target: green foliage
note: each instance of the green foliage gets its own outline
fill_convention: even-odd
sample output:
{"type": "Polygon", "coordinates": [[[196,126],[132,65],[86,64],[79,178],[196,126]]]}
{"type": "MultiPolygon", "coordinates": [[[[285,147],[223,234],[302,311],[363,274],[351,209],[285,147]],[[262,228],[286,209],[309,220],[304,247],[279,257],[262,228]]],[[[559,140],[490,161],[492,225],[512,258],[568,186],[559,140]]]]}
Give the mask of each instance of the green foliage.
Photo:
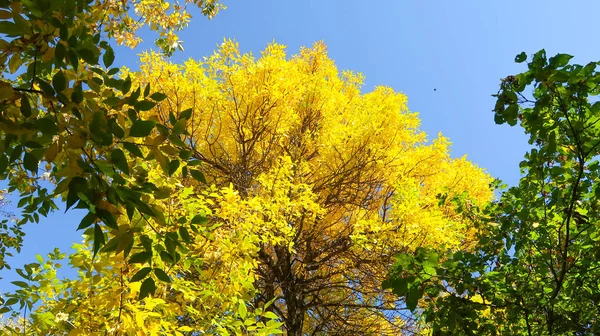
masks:
{"type": "MultiPolygon", "coordinates": [[[[408,307],[423,316],[429,327],[439,334],[454,335],[502,334],[511,335],[557,334],[588,335],[600,333],[600,292],[597,281],[600,277],[599,181],[600,177],[600,104],[598,100],[600,77],[596,61],[585,65],[570,64],[571,55],[561,54],[548,58],[543,49],[531,57],[526,72],[503,79],[496,97],[495,120],[498,124],[520,125],[529,136],[532,147],[520,165],[523,176],[519,185],[504,192],[500,200],[476,215],[480,217],[480,231],[477,245],[471,252],[443,253],[435,267],[425,255],[434,251],[400,256],[385,286],[405,298],[408,307]],[[415,305],[415,296],[419,298],[419,304],[415,305]]],[[[521,63],[528,58],[522,53],[514,61],[521,63]]]]}
{"type": "MultiPolygon", "coordinates": [[[[108,4],[77,0],[35,1],[0,1],[0,175],[0,179],[8,181],[8,193],[20,195],[18,206],[22,211],[20,220],[13,224],[5,220],[0,227],[0,269],[8,267],[4,260],[8,248],[19,250],[22,242],[22,227],[57,209],[56,198],[62,197],[68,209],[77,208],[89,211],[77,226],[91,239],[94,256],[100,251],[129,254],[132,248],[134,237],[141,229],[130,226],[123,228],[119,216],[126,211],[129,221],[165,220],[148,202],[152,197],[166,198],[165,190],[160,190],[143,176],[148,175],[141,163],[157,160],[169,176],[175,174],[181,166],[186,171],[190,157],[184,143],[176,136],[183,131],[174,126],[157,125],[155,121],[140,119],[140,112],[149,110],[167,98],[165,94],[151,91],[150,85],[133,87],[131,78],[118,77],[118,68],[110,68],[115,60],[115,54],[101,29],[105,11],[95,7],[108,4]]],[[[150,243],[147,251],[132,255],[130,262],[147,262],[154,248],[169,251],[167,259],[173,262],[179,260],[174,248],[180,248],[179,235],[166,237],[158,235],[160,242],[150,243]]],[[[145,280],[142,297],[153,293],[155,286],[145,280]]],[[[154,273],[160,281],[169,281],[168,276],[156,268],[154,273]]],[[[201,181],[204,177],[198,170],[193,173],[201,181]]],[[[184,232],[181,239],[190,239],[184,232]]]]}

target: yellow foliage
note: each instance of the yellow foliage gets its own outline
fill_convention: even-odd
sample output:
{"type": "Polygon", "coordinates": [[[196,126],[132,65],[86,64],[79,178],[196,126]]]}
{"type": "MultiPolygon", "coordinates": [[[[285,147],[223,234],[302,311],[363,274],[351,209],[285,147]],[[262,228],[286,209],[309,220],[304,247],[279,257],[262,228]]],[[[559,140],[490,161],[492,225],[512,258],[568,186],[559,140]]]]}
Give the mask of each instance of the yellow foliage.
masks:
{"type": "MultiPolygon", "coordinates": [[[[491,177],[464,158],[454,159],[449,156],[449,141],[441,135],[429,143],[419,128],[418,114],[408,111],[406,96],[383,86],[363,95],[361,88],[363,76],[349,71],[339,72],[321,42],[288,59],[283,45],[272,43],[257,57],[239,52],[237,43],[226,40],[215,54],[201,61],[190,60],[181,65],[171,63],[154,53],[143,54],[141,70],[136,79],[141,83],[152,83],[153,87],[167,94],[168,98],[146,115],[168,125],[170,117],[191,109],[185,137],[209,182],[218,187],[234,186],[215,209],[215,221],[222,223],[219,239],[231,239],[243,231],[256,249],[258,303],[277,297],[284,299],[275,305],[289,332],[303,325],[305,333],[322,327],[328,317],[315,315],[317,307],[338,318],[326,330],[342,330],[340,317],[360,330],[397,332],[381,312],[393,306],[393,298],[379,289],[395,254],[422,246],[432,246],[454,250],[469,248],[475,231],[468,219],[458,212],[452,199],[466,194],[466,207],[482,205],[492,199],[491,177]],[[301,323],[291,316],[303,316],[301,323]]],[[[237,259],[233,252],[217,256],[224,262],[237,259]]]]}
{"type": "Polygon", "coordinates": [[[179,48],[181,43],[176,33],[187,26],[192,17],[187,8],[190,5],[198,7],[203,15],[211,19],[221,10],[225,8],[218,0],[187,0],[183,1],[151,0],[124,1],[120,0],[96,0],[92,15],[99,18],[103,23],[103,29],[120,44],[124,44],[132,48],[142,41],[137,31],[146,25],[150,30],[158,32],[160,45],[173,50],[179,48]]]}
{"type": "MultiPolygon", "coordinates": [[[[101,253],[93,259],[87,245],[80,245],[70,264],[81,272],[77,280],[58,280],[47,270],[38,288],[42,302],[32,316],[37,323],[30,330],[33,334],[108,335],[181,335],[187,332],[222,335],[304,333],[395,335],[410,326],[392,294],[380,289],[396,253],[414,251],[419,245],[454,250],[470,248],[475,231],[471,222],[457,210],[457,204],[467,208],[483,205],[492,199],[491,177],[464,158],[454,159],[449,156],[449,141],[440,135],[430,142],[420,129],[418,115],[408,110],[406,96],[383,86],[363,94],[362,75],[348,71],[339,72],[322,42],[301,50],[299,54],[287,58],[284,45],[270,44],[258,58],[240,53],[236,42],[226,40],[215,54],[201,61],[190,60],[182,64],[173,64],[155,53],[144,54],[140,73],[130,73],[137,84],[151,83],[153,89],[166,93],[167,98],[143,115],[179,132],[185,148],[169,148],[161,135],[153,134],[145,140],[144,155],[155,155],[156,161],[127,157],[134,172],[131,180],[151,182],[168,197],[143,196],[143,201],[162,215],[152,219],[135,213],[131,219],[120,215],[119,229],[106,233],[108,239],[130,242],[131,254],[145,253],[148,242],[154,242],[151,260],[127,264],[121,252],[128,249],[125,242],[115,247],[119,253],[101,253]],[[208,180],[208,185],[201,184],[178,168],[170,177],[160,166],[177,151],[186,149],[208,180]],[[180,238],[179,261],[169,267],[164,259],[165,241],[174,236],[180,238]],[[150,280],[156,287],[156,295],[140,300],[136,298],[150,280]],[[198,215],[207,217],[210,221],[188,224],[198,215]],[[129,282],[140,271],[143,281],[129,282]],[[169,282],[154,269],[166,270],[169,282]]],[[[99,202],[98,207],[113,213],[126,212],[99,202]]],[[[156,6],[163,2],[141,1],[139,6],[156,6]]]]}

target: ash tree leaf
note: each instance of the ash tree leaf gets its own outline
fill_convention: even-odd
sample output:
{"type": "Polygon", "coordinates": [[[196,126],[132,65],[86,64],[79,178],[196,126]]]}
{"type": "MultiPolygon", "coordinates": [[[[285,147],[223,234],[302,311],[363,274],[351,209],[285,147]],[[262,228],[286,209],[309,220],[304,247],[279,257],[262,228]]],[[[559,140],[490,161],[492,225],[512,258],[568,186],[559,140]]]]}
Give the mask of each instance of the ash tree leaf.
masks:
{"type": "Polygon", "coordinates": [[[151,278],[147,278],[147,279],[143,281],[142,285],[141,285],[138,299],[141,300],[145,298],[150,295],[154,294],[156,290],[156,286],[154,280],[151,278]]]}
{"type": "Polygon", "coordinates": [[[135,282],[140,281],[145,278],[150,273],[152,269],[150,267],[146,267],[141,269],[130,279],[130,282],[135,282]]]}
{"type": "Polygon", "coordinates": [[[156,122],[155,121],[147,120],[136,120],[132,125],[129,135],[133,137],[145,137],[149,135],[150,135],[156,124],[156,122]]]}

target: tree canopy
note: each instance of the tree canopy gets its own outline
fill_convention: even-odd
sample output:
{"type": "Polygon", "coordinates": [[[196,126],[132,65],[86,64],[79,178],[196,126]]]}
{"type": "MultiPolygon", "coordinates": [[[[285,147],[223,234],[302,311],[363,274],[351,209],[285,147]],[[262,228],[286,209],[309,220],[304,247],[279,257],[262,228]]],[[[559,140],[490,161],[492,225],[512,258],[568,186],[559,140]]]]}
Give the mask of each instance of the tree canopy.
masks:
{"type": "MultiPolygon", "coordinates": [[[[450,157],[450,141],[441,134],[431,140],[420,128],[418,114],[408,109],[406,96],[382,85],[367,93],[360,73],[339,70],[321,41],[289,57],[284,46],[273,42],[257,56],[241,53],[237,42],[226,39],[210,57],[173,64],[169,57],[183,46],[177,35],[190,21],[189,5],[210,19],[225,7],[217,0],[166,1],[162,0],[0,0],[0,177],[9,188],[0,197],[12,196],[21,214],[0,213],[0,270],[10,268],[5,258],[20,250],[25,238],[23,228],[60,207],[85,209],[85,215],[74,229],[84,231],[84,239],[69,256],[57,249],[14,271],[21,279],[12,282],[18,289],[0,296],[0,313],[13,318],[0,326],[0,332],[30,335],[244,335],[355,335],[432,334],[436,335],[515,334],[599,334],[598,195],[599,147],[598,63],[570,64],[571,56],[562,53],[548,59],[543,49],[528,60],[526,72],[502,79],[494,111],[496,124],[520,125],[530,137],[531,149],[521,164],[522,182],[494,197],[501,184],[465,158],[450,157]],[[141,40],[138,32],[144,28],[154,32],[157,51],[142,53],[140,70],[115,67],[114,43],[135,47],[141,40]],[[59,278],[56,271],[65,257],[78,276],[69,279],[59,278]]],[[[521,64],[529,59],[524,52],[515,58],[521,64]]]]}
{"type": "MultiPolygon", "coordinates": [[[[475,249],[469,253],[423,249],[417,257],[401,255],[387,285],[400,295],[422,299],[421,303],[410,308],[424,316],[430,327],[439,334],[466,335],[482,334],[545,335],[582,335],[597,334],[600,330],[598,305],[600,299],[597,280],[600,274],[598,241],[600,237],[598,223],[598,173],[600,102],[596,99],[600,77],[597,61],[582,65],[569,63],[572,56],[562,53],[548,59],[543,49],[529,60],[526,72],[504,78],[496,95],[495,119],[498,124],[520,125],[529,136],[532,147],[520,165],[523,176],[519,184],[504,192],[500,200],[475,214],[486,229],[478,236],[475,249]],[[430,263],[431,255],[443,254],[441,263],[430,263]]],[[[527,61],[527,54],[521,53],[514,59],[519,63],[527,61]]]]}

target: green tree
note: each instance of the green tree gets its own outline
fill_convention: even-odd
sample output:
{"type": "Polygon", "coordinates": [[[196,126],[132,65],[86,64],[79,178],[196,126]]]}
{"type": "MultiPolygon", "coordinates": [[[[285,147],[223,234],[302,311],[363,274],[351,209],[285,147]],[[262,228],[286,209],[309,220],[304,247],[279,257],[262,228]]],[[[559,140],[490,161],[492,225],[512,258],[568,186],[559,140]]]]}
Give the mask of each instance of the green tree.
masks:
{"type": "MultiPolygon", "coordinates": [[[[119,227],[117,220],[122,211],[131,218],[135,213],[145,217],[161,217],[145,200],[150,195],[165,194],[144,178],[144,170],[136,164],[136,156],[148,160],[139,148],[148,134],[163,134],[167,143],[175,142],[178,149],[182,143],[172,131],[172,125],[158,125],[156,121],[140,118],[139,113],[150,109],[166,98],[164,94],[152,91],[151,86],[135,87],[129,77],[119,76],[119,68],[114,67],[115,53],[108,42],[110,38],[133,47],[140,39],[134,32],[145,24],[157,32],[157,45],[168,55],[178,46],[176,31],[184,28],[190,17],[183,6],[166,1],[50,0],[0,0],[0,178],[8,183],[8,194],[18,195],[17,207],[22,211],[17,222],[3,221],[0,225],[0,269],[7,267],[3,259],[10,248],[18,251],[22,242],[22,226],[30,222],[39,222],[41,217],[57,209],[56,198],[62,197],[68,209],[73,207],[89,210],[77,229],[85,229],[88,236],[92,237],[94,255],[119,227]],[[135,11],[140,17],[131,17],[135,11]]],[[[197,1],[186,1],[198,6],[205,16],[212,17],[222,7],[217,0],[197,1]]],[[[132,228],[113,243],[120,243],[118,251],[130,252],[135,232],[132,228]]],[[[172,165],[185,166],[186,160],[176,150],[164,154],[172,165]]]]}
{"type": "MultiPolygon", "coordinates": [[[[479,217],[479,244],[470,252],[447,253],[422,249],[415,255],[401,255],[384,286],[405,297],[408,306],[423,317],[427,327],[437,335],[464,335],[487,334],[528,335],[585,335],[600,333],[600,289],[597,284],[600,274],[599,178],[600,166],[597,159],[600,152],[600,103],[596,97],[599,92],[600,74],[595,61],[584,66],[570,63],[571,55],[559,54],[548,59],[542,49],[527,63],[528,71],[503,79],[496,97],[495,120],[498,124],[520,125],[529,136],[532,147],[520,164],[522,175],[520,183],[504,192],[500,200],[483,209],[465,209],[464,215],[479,217]]],[[[515,60],[519,63],[527,61],[526,53],[520,53],[515,60]]]]}

